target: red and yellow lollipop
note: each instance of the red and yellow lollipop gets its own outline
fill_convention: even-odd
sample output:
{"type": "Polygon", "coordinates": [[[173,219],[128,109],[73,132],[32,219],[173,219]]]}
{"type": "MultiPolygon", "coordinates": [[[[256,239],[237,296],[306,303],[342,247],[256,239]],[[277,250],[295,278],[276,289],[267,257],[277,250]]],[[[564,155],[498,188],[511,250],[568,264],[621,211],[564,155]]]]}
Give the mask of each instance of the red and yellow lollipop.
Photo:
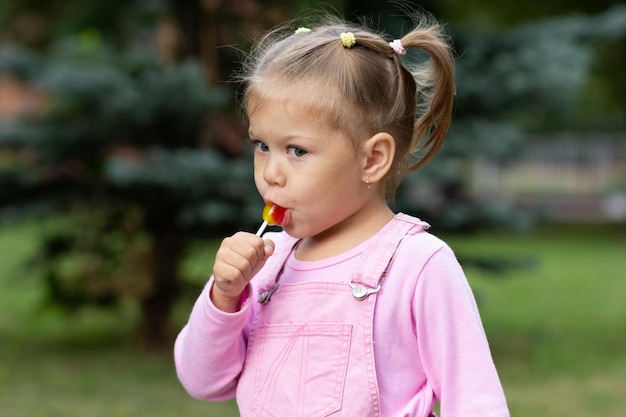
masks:
{"type": "Polygon", "coordinates": [[[268,225],[272,226],[274,225],[283,226],[286,222],[286,209],[271,202],[267,202],[263,210],[262,217],[264,221],[255,235],[260,236],[268,225]]]}

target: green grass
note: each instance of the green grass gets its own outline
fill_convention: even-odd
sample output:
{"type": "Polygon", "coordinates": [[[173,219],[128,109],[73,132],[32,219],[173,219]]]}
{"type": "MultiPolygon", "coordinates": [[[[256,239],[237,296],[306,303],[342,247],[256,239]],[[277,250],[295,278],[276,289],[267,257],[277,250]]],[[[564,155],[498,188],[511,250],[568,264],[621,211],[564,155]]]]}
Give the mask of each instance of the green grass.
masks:
{"type": "Polygon", "coordinates": [[[469,267],[466,272],[478,298],[482,316],[513,415],[542,417],[603,415],[612,417],[622,416],[626,407],[626,333],[626,230],[603,227],[573,227],[541,230],[530,236],[519,237],[488,235],[469,238],[453,237],[447,240],[457,252],[477,256],[492,256],[532,261],[529,267],[513,270],[502,276],[490,276],[469,267]]]}
{"type": "MultiPolygon", "coordinates": [[[[142,416],[165,417],[186,416],[222,417],[237,415],[234,403],[208,404],[190,398],[177,381],[170,347],[160,352],[149,352],[138,346],[132,333],[138,314],[134,305],[127,305],[115,312],[88,309],[68,314],[45,305],[43,289],[31,267],[39,234],[48,224],[5,227],[0,231],[0,414],[4,417],[129,417],[142,416]]],[[[189,302],[179,307],[181,317],[189,312],[189,302]]],[[[195,261],[188,265],[192,273],[203,263],[195,261]]]]}
{"type": "MultiPolygon", "coordinates": [[[[529,236],[489,234],[469,237],[449,236],[445,238],[461,257],[492,257],[524,262],[527,266],[495,276],[467,265],[466,272],[477,296],[485,326],[513,415],[543,417],[622,416],[626,407],[626,308],[626,230],[603,227],[541,229],[529,236]]],[[[130,304],[112,314],[95,310],[85,310],[68,316],[57,310],[42,307],[43,295],[38,279],[28,267],[27,258],[33,254],[42,225],[8,226],[0,231],[0,376],[0,414],[7,417],[36,416],[124,417],[145,416],[225,417],[238,415],[233,403],[209,404],[189,398],[177,381],[169,347],[162,352],[147,352],[136,345],[131,333],[137,317],[137,310],[130,304]]],[[[210,268],[212,245],[196,248],[193,256],[184,266],[185,273],[200,282],[210,268]]],[[[188,313],[192,299],[177,306],[178,326],[188,313]]]]}

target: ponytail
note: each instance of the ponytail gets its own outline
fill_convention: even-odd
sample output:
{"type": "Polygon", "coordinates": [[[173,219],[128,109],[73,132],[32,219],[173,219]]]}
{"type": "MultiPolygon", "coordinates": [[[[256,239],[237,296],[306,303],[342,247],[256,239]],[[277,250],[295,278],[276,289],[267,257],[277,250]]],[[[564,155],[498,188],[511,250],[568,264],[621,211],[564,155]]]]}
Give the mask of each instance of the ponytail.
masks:
{"type": "Polygon", "coordinates": [[[407,154],[413,157],[413,163],[407,163],[406,172],[415,171],[430,161],[441,148],[448,132],[452,115],[455,91],[454,68],[454,60],[449,41],[438,23],[421,21],[416,28],[401,39],[402,45],[406,48],[418,48],[426,52],[429,56],[429,61],[412,72],[417,88],[417,119],[414,125],[413,136],[407,154]]]}

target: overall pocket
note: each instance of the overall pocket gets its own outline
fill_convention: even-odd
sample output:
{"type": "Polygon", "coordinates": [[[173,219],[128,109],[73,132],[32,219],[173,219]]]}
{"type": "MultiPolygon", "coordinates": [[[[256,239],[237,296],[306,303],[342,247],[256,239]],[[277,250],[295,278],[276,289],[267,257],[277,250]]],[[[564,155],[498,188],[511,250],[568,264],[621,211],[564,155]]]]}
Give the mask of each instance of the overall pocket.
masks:
{"type": "Polygon", "coordinates": [[[252,411],[260,417],[322,417],[327,416],[341,409],[352,335],[352,326],[348,324],[286,324],[260,326],[258,336],[258,351],[254,362],[255,378],[252,411]]]}

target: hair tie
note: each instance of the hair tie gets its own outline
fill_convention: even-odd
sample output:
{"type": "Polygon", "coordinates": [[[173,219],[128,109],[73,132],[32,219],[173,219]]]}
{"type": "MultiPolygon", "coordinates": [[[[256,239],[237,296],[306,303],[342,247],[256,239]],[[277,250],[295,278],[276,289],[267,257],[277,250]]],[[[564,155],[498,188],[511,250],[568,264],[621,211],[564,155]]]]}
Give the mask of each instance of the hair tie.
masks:
{"type": "Polygon", "coordinates": [[[299,27],[299,28],[295,30],[295,34],[299,34],[311,32],[311,29],[310,29],[306,27],[299,27]]]}
{"type": "Polygon", "coordinates": [[[403,47],[402,42],[400,39],[395,39],[394,41],[390,42],[389,43],[390,46],[397,55],[405,55],[407,50],[403,47]]]}
{"type": "Polygon", "coordinates": [[[356,42],[355,35],[351,32],[344,32],[340,34],[340,38],[344,47],[347,48],[351,48],[356,42]]]}

